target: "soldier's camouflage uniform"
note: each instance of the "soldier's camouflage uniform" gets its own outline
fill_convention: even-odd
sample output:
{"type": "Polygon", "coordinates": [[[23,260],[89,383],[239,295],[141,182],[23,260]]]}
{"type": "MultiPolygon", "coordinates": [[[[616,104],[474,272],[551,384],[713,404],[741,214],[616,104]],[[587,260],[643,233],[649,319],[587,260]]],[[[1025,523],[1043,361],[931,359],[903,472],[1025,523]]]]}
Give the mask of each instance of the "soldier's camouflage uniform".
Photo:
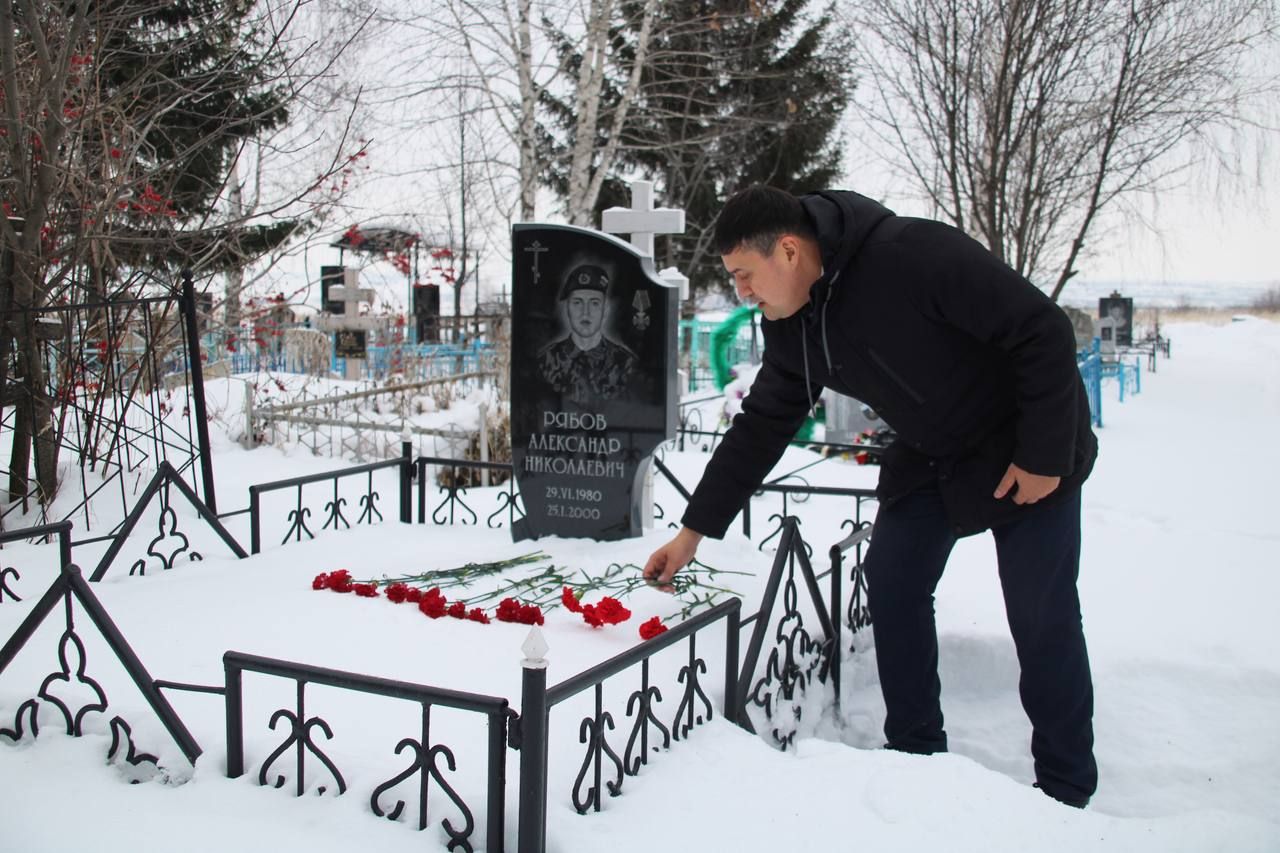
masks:
{"type": "Polygon", "coordinates": [[[592,349],[584,351],[579,349],[571,338],[564,338],[545,347],[538,355],[542,375],[556,391],[567,396],[575,402],[584,404],[599,399],[609,399],[622,391],[637,357],[626,347],[604,338],[592,349]]]}

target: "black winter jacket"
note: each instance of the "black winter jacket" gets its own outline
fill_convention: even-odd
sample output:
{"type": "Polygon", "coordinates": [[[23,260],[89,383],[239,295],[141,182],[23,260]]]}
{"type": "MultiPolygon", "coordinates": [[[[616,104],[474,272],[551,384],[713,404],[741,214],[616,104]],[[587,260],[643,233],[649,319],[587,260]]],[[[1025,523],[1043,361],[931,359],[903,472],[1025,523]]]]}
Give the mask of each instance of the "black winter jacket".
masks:
{"type": "Polygon", "coordinates": [[[1011,461],[1031,473],[1063,478],[1048,502],[1077,489],[1090,472],[1097,452],[1084,386],[1076,364],[1074,331],[1065,313],[1044,294],[959,230],[939,222],[897,216],[871,199],[852,192],[828,191],[801,198],[814,224],[823,259],[823,276],[811,286],[809,303],[789,319],[762,322],[765,343],[762,367],[729,431],[713,455],[681,521],[693,530],[718,539],[773,467],[825,386],[870,405],[899,436],[882,457],[878,494],[882,507],[919,488],[937,487],[957,535],[969,535],[1012,519],[1024,509],[1009,496],[997,501],[992,495],[1011,461]]]}

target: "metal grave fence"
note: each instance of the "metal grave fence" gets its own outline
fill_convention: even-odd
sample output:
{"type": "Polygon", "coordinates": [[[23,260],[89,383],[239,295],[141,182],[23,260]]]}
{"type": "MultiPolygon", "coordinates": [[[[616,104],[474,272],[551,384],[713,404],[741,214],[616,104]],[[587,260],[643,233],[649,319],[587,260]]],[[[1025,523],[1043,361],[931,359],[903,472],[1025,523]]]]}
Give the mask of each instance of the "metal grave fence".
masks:
{"type": "MultiPolygon", "coordinates": [[[[340,729],[312,711],[325,700],[316,690],[354,692],[407,706],[417,721],[392,752],[407,753],[368,793],[373,813],[398,821],[413,801],[420,830],[441,807],[448,849],[502,851],[506,804],[506,748],[520,750],[518,846],[522,853],[545,850],[550,750],[563,756],[562,731],[551,728],[552,709],[589,703],[577,729],[584,754],[568,796],[579,813],[599,811],[606,796],[621,796],[626,778],[640,773],[660,750],[669,749],[715,715],[708,684],[724,684],[720,712],[726,720],[755,731],[752,717],[766,722],[772,742],[785,750],[794,740],[799,696],[809,689],[833,689],[838,704],[840,666],[853,634],[870,624],[860,554],[872,531],[860,515],[870,493],[775,482],[764,486],[764,495],[783,501],[783,511],[769,517],[778,524],[758,545],[776,548],[759,610],[742,618],[740,598],[732,597],[694,615],[660,635],[550,687],[531,631],[518,714],[507,699],[229,651],[223,656],[224,684],[202,684],[153,678],[70,559],[70,523],[5,533],[0,542],[58,536],[63,570],[0,651],[0,676],[61,601],[65,606],[65,627],[58,644],[59,666],[15,712],[13,727],[0,728],[0,740],[17,741],[37,736],[37,704],[49,701],[62,712],[68,734],[81,735],[86,716],[109,709],[105,691],[93,678],[71,614],[78,602],[188,761],[194,763],[202,749],[161,692],[169,689],[224,697],[229,777],[244,774],[247,760],[244,711],[246,674],[284,685],[294,698],[270,713],[269,729],[283,724],[282,739],[259,764],[258,783],[281,786],[288,780],[280,762],[289,761],[296,794],[308,790],[308,773],[344,793],[348,781],[333,753],[340,729]],[[816,574],[790,503],[807,497],[846,501],[853,531],[830,549],[831,568],[816,574]],[[467,756],[440,741],[432,725],[441,708],[479,717],[487,727],[485,757],[467,756]],[[58,704],[48,685],[74,679],[85,685],[91,699],[78,707],[58,704]],[[484,768],[483,805],[456,785],[450,774],[461,767],[484,768]],[[707,660],[722,643],[723,673],[710,674],[707,660]],[[412,784],[417,796],[402,796],[388,808],[394,788],[412,784]],[[626,713],[627,738],[610,736],[626,713]],[[639,678],[621,696],[612,698],[626,678],[639,678]]],[[[249,508],[215,516],[184,483],[176,488],[200,510],[197,514],[240,558],[262,550],[264,507],[273,498],[283,519],[269,538],[282,546],[316,536],[313,525],[323,516],[319,531],[387,522],[508,526],[521,512],[509,464],[429,457],[411,458],[408,443],[401,458],[252,486],[249,508]],[[221,519],[248,514],[252,547],[246,553],[221,524],[221,519]],[[481,471],[505,480],[501,486],[479,490],[492,505],[476,511],[467,494],[481,471]],[[429,481],[437,486],[439,501],[427,494],[429,481]]],[[[122,713],[110,716],[110,760],[162,773],[153,752],[141,752],[122,713]]],[[[153,499],[181,481],[171,467],[149,485],[146,498],[153,499]]],[[[121,541],[93,573],[101,578],[113,562],[129,559],[121,541]]]]}

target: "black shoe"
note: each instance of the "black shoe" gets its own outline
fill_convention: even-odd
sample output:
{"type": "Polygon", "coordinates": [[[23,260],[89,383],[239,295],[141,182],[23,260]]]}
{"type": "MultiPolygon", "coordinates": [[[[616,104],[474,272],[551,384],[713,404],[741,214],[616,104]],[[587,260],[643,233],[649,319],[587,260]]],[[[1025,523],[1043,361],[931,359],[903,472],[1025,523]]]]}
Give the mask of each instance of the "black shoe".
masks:
{"type": "Polygon", "coordinates": [[[1084,809],[1089,803],[1089,797],[1082,797],[1050,791],[1038,782],[1033,786],[1041,791],[1046,795],[1059,802],[1070,807],[1078,809],[1084,809]]]}
{"type": "Polygon", "coordinates": [[[945,738],[939,743],[918,744],[920,743],[904,744],[884,743],[883,749],[911,754],[922,755],[930,755],[948,752],[945,738]]]}

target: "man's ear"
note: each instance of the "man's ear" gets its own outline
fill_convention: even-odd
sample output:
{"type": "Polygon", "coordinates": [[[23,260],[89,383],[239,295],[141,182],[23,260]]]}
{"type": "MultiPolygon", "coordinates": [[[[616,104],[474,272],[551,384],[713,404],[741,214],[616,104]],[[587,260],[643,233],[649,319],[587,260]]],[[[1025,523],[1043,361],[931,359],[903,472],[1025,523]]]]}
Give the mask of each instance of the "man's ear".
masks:
{"type": "Polygon", "coordinates": [[[787,263],[794,264],[799,256],[799,246],[796,238],[790,235],[785,235],[780,238],[780,246],[784,253],[784,258],[787,263]]]}

